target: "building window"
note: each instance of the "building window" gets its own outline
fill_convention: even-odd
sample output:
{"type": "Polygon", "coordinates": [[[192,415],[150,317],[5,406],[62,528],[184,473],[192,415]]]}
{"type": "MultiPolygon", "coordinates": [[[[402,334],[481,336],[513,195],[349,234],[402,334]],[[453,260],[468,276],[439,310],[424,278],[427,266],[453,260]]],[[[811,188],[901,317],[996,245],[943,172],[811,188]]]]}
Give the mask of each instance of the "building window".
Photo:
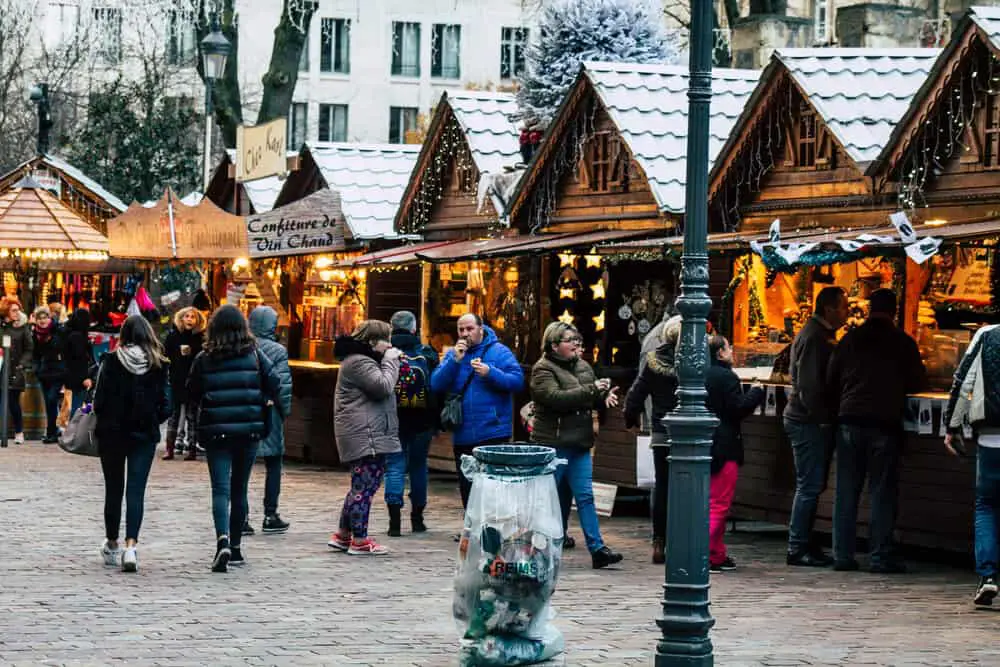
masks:
{"type": "Polygon", "coordinates": [[[829,0],[814,0],[814,42],[817,44],[827,44],[829,40],[829,0]]]}
{"type": "Polygon", "coordinates": [[[168,47],[167,51],[168,63],[175,66],[187,66],[193,64],[197,56],[197,37],[194,13],[190,11],[180,10],[170,10],[168,17],[168,47]]]}
{"type": "Polygon", "coordinates": [[[390,115],[389,138],[389,143],[406,143],[407,133],[417,130],[417,123],[418,109],[413,107],[390,107],[390,115]]]}
{"type": "Polygon", "coordinates": [[[92,12],[92,33],[94,37],[95,55],[100,62],[109,65],[116,65],[121,61],[122,39],[122,18],[121,9],[114,7],[93,7],[92,12]]]}
{"type": "Polygon", "coordinates": [[[347,19],[324,18],[321,22],[321,56],[320,71],[328,73],[332,72],[345,74],[350,73],[350,35],[351,21],[347,19]]]}
{"type": "Polygon", "coordinates": [[[288,129],[288,149],[298,151],[306,141],[308,117],[308,103],[294,102],[289,114],[288,129]]]}
{"type": "Polygon", "coordinates": [[[816,167],[817,147],[817,121],[815,111],[809,106],[804,104],[800,109],[798,124],[797,149],[797,159],[796,166],[804,168],[816,167]]]}
{"type": "Polygon", "coordinates": [[[319,130],[318,139],[322,141],[347,142],[347,137],[348,105],[340,104],[320,104],[319,130]]]}
{"type": "Polygon", "coordinates": [[[529,32],[527,28],[512,28],[506,27],[502,29],[500,77],[504,79],[511,79],[521,77],[525,72],[525,53],[527,46],[529,32]]]}
{"type": "Polygon", "coordinates": [[[986,96],[984,127],[983,133],[982,160],[984,167],[988,169],[1000,169],[1000,95],[995,94],[986,96]]]}
{"type": "Polygon", "coordinates": [[[46,44],[53,49],[62,46],[72,44],[77,35],[79,24],[80,15],[78,2],[49,2],[46,12],[47,20],[46,44]]]}
{"type": "Polygon", "coordinates": [[[455,152],[450,179],[451,191],[459,193],[471,193],[475,192],[477,187],[476,176],[476,169],[470,152],[468,146],[464,146],[455,152]]]}
{"type": "Polygon", "coordinates": [[[461,25],[455,25],[435,24],[433,27],[431,76],[436,78],[459,79],[461,75],[460,68],[461,36],[461,25]]]}
{"type": "Polygon", "coordinates": [[[391,73],[397,76],[420,77],[420,24],[413,22],[393,22],[392,58],[391,73]]]}

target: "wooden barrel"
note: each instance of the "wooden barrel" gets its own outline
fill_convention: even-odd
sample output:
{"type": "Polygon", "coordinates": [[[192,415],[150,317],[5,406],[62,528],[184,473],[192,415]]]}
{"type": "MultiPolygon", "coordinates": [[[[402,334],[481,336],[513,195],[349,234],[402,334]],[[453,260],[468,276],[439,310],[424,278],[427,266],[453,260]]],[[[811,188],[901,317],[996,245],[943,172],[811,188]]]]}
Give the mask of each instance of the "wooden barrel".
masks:
{"type": "Polygon", "coordinates": [[[39,440],[45,436],[46,422],[44,399],[41,386],[36,377],[33,369],[29,368],[25,371],[26,381],[26,388],[21,397],[21,404],[23,415],[25,437],[29,440],[39,440]]]}

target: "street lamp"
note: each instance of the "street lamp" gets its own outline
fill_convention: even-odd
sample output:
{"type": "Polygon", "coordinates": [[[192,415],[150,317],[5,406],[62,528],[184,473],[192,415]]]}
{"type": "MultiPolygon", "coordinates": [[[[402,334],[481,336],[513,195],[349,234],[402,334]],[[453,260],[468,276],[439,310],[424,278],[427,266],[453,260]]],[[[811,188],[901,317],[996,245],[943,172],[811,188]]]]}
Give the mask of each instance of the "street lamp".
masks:
{"type": "Polygon", "coordinates": [[[49,144],[49,132],[53,125],[51,117],[47,83],[38,83],[31,87],[29,91],[29,98],[36,106],[38,121],[37,152],[39,156],[43,156],[48,152],[49,144]]]}
{"type": "Polygon", "coordinates": [[[670,441],[667,535],[664,596],[661,616],[656,620],[661,632],[655,655],[655,667],[709,667],[714,664],[713,649],[708,634],[714,622],[709,610],[709,491],[712,435],[718,421],[706,408],[705,372],[709,363],[706,339],[706,321],[712,305],[708,292],[709,271],[707,249],[708,217],[708,161],[712,52],[712,0],[691,0],[689,99],[684,247],[681,263],[681,292],[677,305],[683,319],[677,354],[678,406],[664,418],[670,441]]]}
{"type": "Polygon", "coordinates": [[[227,59],[231,51],[231,44],[221,31],[217,15],[213,13],[210,20],[210,33],[200,42],[202,51],[204,79],[206,86],[205,116],[206,120],[204,154],[204,184],[207,191],[211,173],[211,155],[212,121],[213,108],[212,104],[214,84],[216,80],[223,78],[227,59]]]}

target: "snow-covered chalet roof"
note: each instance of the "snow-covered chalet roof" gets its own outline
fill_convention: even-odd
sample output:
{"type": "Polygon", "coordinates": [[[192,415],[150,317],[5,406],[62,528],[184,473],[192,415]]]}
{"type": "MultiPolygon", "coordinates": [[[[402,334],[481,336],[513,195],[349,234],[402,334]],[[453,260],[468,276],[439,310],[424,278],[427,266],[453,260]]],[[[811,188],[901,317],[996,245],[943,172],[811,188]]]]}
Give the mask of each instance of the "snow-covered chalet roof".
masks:
{"type": "Polygon", "coordinates": [[[810,48],[806,49],[777,49],[771,57],[784,67],[827,127],[859,168],[864,170],[866,165],[877,157],[887,143],[894,128],[906,113],[915,95],[925,81],[941,49],[810,48]]]}
{"type": "Polygon", "coordinates": [[[393,225],[400,202],[421,149],[420,145],[309,142],[307,148],[330,189],[339,193],[346,222],[354,239],[397,238],[393,225]]]}
{"type": "MultiPolygon", "coordinates": [[[[583,70],[636,161],[643,170],[660,210],[676,214],[684,214],[685,198],[688,116],[688,68],[684,66],[593,62],[584,62],[583,70]]],[[[760,75],[760,71],[718,68],[712,71],[713,88],[710,125],[709,164],[713,163],[755,87],[760,75]]]]}
{"type": "Polygon", "coordinates": [[[78,182],[120,212],[124,212],[128,207],[124,202],[76,167],[62,159],[51,154],[47,154],[42,157],[42,163],[51,168],[61,172],[78,182]]]}
{"type": "Polygon", "coordinates": [[[473,160],[480,173],[498,173],[520,161],[519,136],[520,132],[516,124],[508,118],[518,109],[514,94],[474,91],[447,91],[444,96],[467,140],[473,160]]]}

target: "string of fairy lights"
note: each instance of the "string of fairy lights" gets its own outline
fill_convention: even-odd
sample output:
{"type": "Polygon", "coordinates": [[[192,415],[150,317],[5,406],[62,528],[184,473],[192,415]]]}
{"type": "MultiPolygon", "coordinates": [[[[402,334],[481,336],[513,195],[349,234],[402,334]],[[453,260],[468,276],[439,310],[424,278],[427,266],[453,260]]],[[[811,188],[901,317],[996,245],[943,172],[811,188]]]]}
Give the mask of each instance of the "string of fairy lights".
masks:
{"type": "Polygon", "coordinates": [[[564,176],[577,168],[584,153],[587,141],[596,131],[596,117],[599,110],[593,95],[589,95],[585,100],[581,101],[581,112],[576,114],[567,123],[565,132],[551,156],[549,168],[543,171],[535,187],[533,200],[529,215],[531,233],[536,233],[547,225],[561,195],[560,186],[564,176]]]}
{"type": "MultiPolygon", "coordinates": [[[[471,203],[475,203],[476,187],[474,176],[477,170],[468,146],[467,138],[456,119],[452,116],[446,122],[427,168],[423,171],[417,192],[399,231],[406,234],[415,234],[421,232],[432,218],[435,207],[442,199],[446,189],[452,182],[452,178],[458,178],[462,195],[469,195],[471,203]]],[[[496,220],[492,224],[499,227],[500,223],[496,220]]]]}
{"type": "Polygon", "coordinates": [[[785,81],[774,93],[762,115],[748,133],[733,162],[725,183],[713,203],[719,213],[716,217],[722,221],[722,232],[738,231],[741,220],[740,208],[747,203],[744,199],[761,190],[762,179],[776,167],[775,155],[780,154],[785,138],[783,131],[785,124],[795,122],[794,112],[797,92],[785,81]]]}
{"type": "MultiPolygon", "coordinates": [[[[924,189],[929,179],[942,173],[947,162],[958,155],[960,161],[980,163],[988,156],[983,154],[987,147],[978,134],[988,129],[996,130],[1000,128],[990,127],[991,119],[985,118],[984,128],[977,128],[976,118],[985,104],[989,104],[989,98],[1000,95],[1000,72],[997,68],[1000,62],[984,45],[977,41],[945,92],[939,98],[932,113],[908,150],[898,170],[898,198],[901,209],[908,210],[927,205],[924,189]]],[[[995,146],[991,158],[996,163],[987,166],[1000,166],[995,146]]],[[[991,104],[999,104],[1000,100],[994,100],[991,104]]]]}

